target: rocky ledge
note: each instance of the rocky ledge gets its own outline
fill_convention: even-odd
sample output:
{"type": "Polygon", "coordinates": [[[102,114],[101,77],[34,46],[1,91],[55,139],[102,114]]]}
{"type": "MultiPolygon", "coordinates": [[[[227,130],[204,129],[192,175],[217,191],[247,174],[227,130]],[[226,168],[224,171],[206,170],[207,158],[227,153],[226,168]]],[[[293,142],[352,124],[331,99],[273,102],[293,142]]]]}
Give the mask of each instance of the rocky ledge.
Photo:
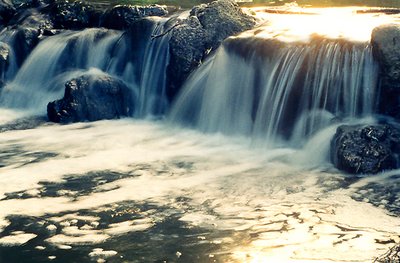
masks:
{"type": "Polygon", "coordinates": [[[63,98],[49,103],[47,107],[48,117],[50,121],[61,123],[68,123],[82,121],[95,121],[105,119],[114,119],[126,116],[130,116],[133,108],[133,101],[129,87],[122,81],[108,75],[102,74],[86,74],[69,81],[65,84],[65,93],[63,98]]]}
{"type": "Polygon", "coordinates": [[[375,174],[387,170],[399,168],[400,140],[400,130],[392,125],[384,124],[375,124],[377,125],[359,126],[361,125],[351,126],[344,125],[338,128],[331,142],[331,159],[334,165],[339,169],[352,174],[375,174]]]}

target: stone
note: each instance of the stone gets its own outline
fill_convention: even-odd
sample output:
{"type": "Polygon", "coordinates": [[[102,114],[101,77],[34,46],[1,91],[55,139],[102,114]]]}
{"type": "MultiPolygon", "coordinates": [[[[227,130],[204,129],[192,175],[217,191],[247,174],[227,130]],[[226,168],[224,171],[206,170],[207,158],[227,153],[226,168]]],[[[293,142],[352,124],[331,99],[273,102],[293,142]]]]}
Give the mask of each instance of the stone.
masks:
{"type": "Polygon", "coordinates": [[[374,55],[380,66],[381,90],[379,105],[379,109],[380,113],[400,119],[400,25],[392,24],[376,27],[372,33],[371,39],[374,55]]]}
{"type": "Polygon", "coordinates": [[[141,19],[146,17],[155,16],[166,16],[168,13],[166,6],[156,5],[141,6],[123,5],[118,5],[106,11],[102,17],[100,25],[107,28],[120,30],[129,28],[132,24],[141,19]]]}
{"type": "Polygon", "coordinates": [[[343,125],[338,128],[331,142],[331,159],[334,165],[340,170],[353,174],[375,174],[387,170],[395,169],[399,167],[400,140],[400,130],[392,125],[384,124],[376,124],[374,125],[361,126],[359,125],[351,126],[343,125]]]}
{"type": "Polygon", "coordinates": [[[175,25],[171,26],[170,52],[171,56],[170,63],[168,69],[168,85],[167,93],[172,98],[178,92],[184,81],[194,69],[198,67],[205,58],[211,51],[216,49],[225,39],[229,37],[250,29],[254,27],[256,23],[255,18],[244,13],[234,0],[220,0],[207,4],[197,6],[192,9],[188,18],[181,20],[176,20],[175,25]]]}
{"type": "Polygon", "coordinates": [[[133,101],[130,89],[124,82],[120,80],[105,74],[86,74],[69,81],[65,84],[65,93],[63,98],[59,100],[51,102],[47,105],[48,120],[59,123],[66,123],[86,121],[94,121],[106,119],[114,119],[132,115],[133,109],[133,101]]]}

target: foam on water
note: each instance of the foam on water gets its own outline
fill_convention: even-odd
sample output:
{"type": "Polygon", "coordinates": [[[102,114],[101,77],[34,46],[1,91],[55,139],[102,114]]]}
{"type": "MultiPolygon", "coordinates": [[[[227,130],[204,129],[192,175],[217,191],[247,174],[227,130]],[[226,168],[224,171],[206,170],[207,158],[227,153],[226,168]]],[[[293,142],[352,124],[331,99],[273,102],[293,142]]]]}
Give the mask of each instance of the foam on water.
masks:
{"type": "MultiPolygon", "coordinates": [[[[305,169],[291,158],[302,153],[292,149],[265,150],[252,148],[250,142],[243,138],[218,135],[206,135],[193,131],[171,127],[163,123],[127,120],[107,121],[60,126],[56,125],[44,126],[32,130],[10,131],[2,133],[1,149],[6,150],[17,145],[23,152],[52,153],[57,157],[37,159],[34,163],[20,157],[17,162],[0,168],[0,219],[6,227],[8,218],[12,215],[45,218],[44,228],[55,224],[58,230],[49,232],[49,236],[42,245],[75,246],[104,243],[112,237],[134,232],[149,231],[157,226],[169,215],[181,212],[180,221],[193,227],[228,233],[220,236],[211,237],[199,235],[197,240],[221,248],[209,255],[236,262],[258,262],[276,260],[278,254],[280,262],[298,262],[310,260],[329,260],[333,262],[367,262],[386,251],[393,242],[398,242],[400,219],[388,215],[384,210],[363,202],[358,202],[350,197],[357,187],[365,185],[362,181],[358,181],[359,186],[346,189],[344,178],[326,163],[317,169],[305,169]],[[81,211],[93,211],[96,215],[115,210],[123,201],[136,203],[140,202],[169,207],[170,211],[142,211],[142,218],[133,219],[129,217],[102,227],[105,223],[101,217],[92,215],[80,215],[81,211]],[[83,189],[66,189],[67,183],[76,179],[83,183],[94,179],[95,185],[83,189]],[[92,171],[103,171],[106,175],[115,172],[119,175],[112,180],[98,176],[90,177],[92,171]],[[57,190],[49,194],[52,184],[57,190]],[[184,197],[185,202],[177,201],[184,197]],[[25,194],[34,191],[34,195],[25,194]]],[[[4,236],[6,240],[15,238],[15,233],[4,236]]]]}

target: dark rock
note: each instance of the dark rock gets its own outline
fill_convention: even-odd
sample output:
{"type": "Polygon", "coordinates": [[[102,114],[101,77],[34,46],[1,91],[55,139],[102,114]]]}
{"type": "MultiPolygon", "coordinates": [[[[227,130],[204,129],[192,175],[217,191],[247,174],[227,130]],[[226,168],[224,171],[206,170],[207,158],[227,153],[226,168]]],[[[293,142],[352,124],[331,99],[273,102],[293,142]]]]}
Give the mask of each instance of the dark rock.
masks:
{"type": "Polygon", "coordinates": [[[392,24],[388,24],[375,28],[372,33],[371,39],[374,55],[380,66],[381,88],[379,107],[380,113],[392,116],[400,120],[400,25],[392,24]]]}
{"type": "Polygon", "coordinates": [[[60,29],[71,29],[75,30],[80,29],[91,27],[95,27],[99,25],[99,21],[100,15],[98,11],[96,11],[94,7],[90,5],[80,1],[69,1],[57,1],[51,4],[45,8],[43,8],[42,12],[49,14],[53,21],[55,28],[60,29]]]}
{"type": "Polygon", "coordinates": [[[155,5],[143,6],[122,5],[118,5],[105,12],[101,20],[100,26],[113,29],[125,29],[129,28],[132,24],[142,18],[152,16],[164,16],[168,14],[166,6],[155,5]]]}
{"type": "Polygon", "coordinates": [[[170,44],[170,49],[171,57],[168,69],[168,94],[172,99],[179,90],[183,82],[193,70],[199,66],[201,62],[210,51],[217,48],[223,40],[230,36],[236,35],[255,26],[256,22],[254,18],[243,13],[240,7],[232,0],[219,0],[206,5],[201,5],[193,8],[188,18],[184,20],[178,20],[172,28],[170,44]]]}
{"type": "Polygon", "coordinates": [[[47,107],[48,117],[50,121],[61,123],[66,123],[84,121],[94,121],[104,119],[113,119],[131,115],[133,103],[132,96],[129,88],[120,80],[107,75],[94,75],[86,74],[67,82],[65,86],[65,93],[63,98],[49,103],[47,107]]]}
{"type": "Polygon", "coordinates": [[[5,74],[8,68],[10,61],[9,62],[10,56],[10,54],[11,50],[8,44],[4,43],[5,42],[0,42],[0,88],[4,86],[5,80],[5,74]]]}
{"type": "Polygon", "coordinates": [[[398,168],[399,155],[400,151],[400,130],[391,125],[376,124],[367,126],[340,126],[331,142],[331,159],[333,163],[338,169],[354,174],[375,174],[382,171],[398,168]]]}
{"type": "Polygon", "coordinates": [[[3,24],[7,23],[14,15],[16,13],[16,9],[13,4],[11,0],[0,0],[0,16],[3,24]]]}
{"type": "Polygon", "coordinates": [[[15,39],[13,44],[13,48],[16,55],[17,64],[20,66],[31,52],[36,46],[38,44],[40,35],[41,34],[40,30],[36,28],[26,27],[20,27],[16,29],[15,39]]]}

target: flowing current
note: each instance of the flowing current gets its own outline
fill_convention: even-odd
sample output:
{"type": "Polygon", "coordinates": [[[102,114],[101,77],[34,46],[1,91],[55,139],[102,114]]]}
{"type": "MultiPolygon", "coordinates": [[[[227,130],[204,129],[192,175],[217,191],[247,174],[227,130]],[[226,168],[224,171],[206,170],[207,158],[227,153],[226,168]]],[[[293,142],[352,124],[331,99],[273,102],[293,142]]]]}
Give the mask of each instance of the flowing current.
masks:
{"type": "MultiPolygon", "coordinates": [[[[399,170],[358,179],[339,172],[329,162],[330,140],[338,126],[344,123],[372,123],[378,85],[377,67],[368,41],[355,41],[342,38],[315,36],[303,41],[285,41],[285,35],[275,32],[273,37],[262,37],[253,31],[227,40],[188,79],[172,106],[166,95],[167,70],[169,58],[168,34],[164,34],[166,20],[146,20],[138,31],[123,32],[103,29],[89,29],[79,32],[69,31],[43,39],[19,67],[13,54],[0,100],[0,262],[219,262],[370,262],[400,241],[399,170]],[[114,76],[125,82],[131,90],[137,106],[132,118],[65,125],[47,123],[44,117],[47,103],[63,97],[65,81],[85,73],[114,76]]],[[[0,41],[12,44],[13,34],[7,31],[1,33],[0,41]]],[[[272,22],[261,31],[265,33],[273,26],[272,22]]],[[[276,15],[275,22],[288,21],[276,15]]],[[[292,34],[283,27],[285,34],[292,34]]]]}

